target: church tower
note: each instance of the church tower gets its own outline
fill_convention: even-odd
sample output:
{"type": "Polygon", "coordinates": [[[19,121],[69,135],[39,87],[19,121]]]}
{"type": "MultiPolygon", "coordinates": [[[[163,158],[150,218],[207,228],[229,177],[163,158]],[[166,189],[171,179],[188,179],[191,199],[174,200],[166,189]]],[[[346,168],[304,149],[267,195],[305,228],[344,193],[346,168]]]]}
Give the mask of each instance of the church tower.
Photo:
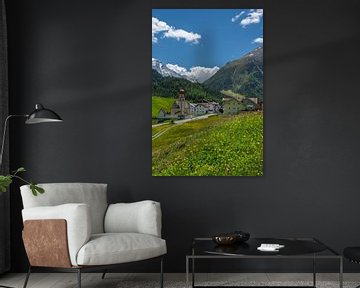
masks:
{"type": "Polygon", "coordinates": [[[181,115],[185,115],[185,111],[186,107],[185,108],[186,103],[185,102],[185,93],[184,89],[180,89],[179,91],[178,104],[180,108],[181,115]]]}

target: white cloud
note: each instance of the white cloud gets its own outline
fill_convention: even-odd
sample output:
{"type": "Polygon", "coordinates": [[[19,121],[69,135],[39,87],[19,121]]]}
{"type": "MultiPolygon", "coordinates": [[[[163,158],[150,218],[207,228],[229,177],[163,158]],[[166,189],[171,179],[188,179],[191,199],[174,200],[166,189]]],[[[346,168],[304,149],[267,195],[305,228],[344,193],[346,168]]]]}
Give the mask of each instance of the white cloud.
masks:
{"type": "Polygon", "coordinates": [[[166,67],[170,69],[180,75],[189,80],[194,81],[201,83],[205,81],[215,74],[220,68],[216,66],[215,66],[211,68],[198,66],[192,67],[188,70],[185,68],[175,64],[166,64],[166,67]]]}
{"type": "Polygon", "coordinates": [[[186,31],[182,29],[177,29],[174,27],[170,26],[165,22],[158,19],[154,17],[152,17],[152,43],[157,43],[158,39],[157,34],[160,33],[164,32],[163,37],[166,38],[174,38],[178,40],[178,41],[182,39],[186,42],[195,43],[193,44],[198,44],[200,39],[201,39],[201,35],[200,35],[196,33],[186,31]]]}
{"type": "Polygon", "coordinates": [[[240,18],[245,12],[246,11],[241,11],[240,13],[234,16],[231,20],[233,22],[234,22],[240,18]]]}
{"type": "Polygon", "coordinates": [[[201,40],[201,35],[192,32],[188,32],[182,29],[174,29],[172,26],[169,30],[164,33],[164,37],[167,38],[174,38],[178,40],[179,41],[180,39],[184,39],[185,42],[192,42],[195,44],[199,43],[200,38],[201,40]]]}
{"type": "Polygon", "coordinates": [[[158,19],[154,17],[152,17],[152,41],[153,43],[157,43],[158,39],[157,40],[156,34],[161,32],[169,30],[171,27],[165,22],[158,19]]]}
{"type": "Polygon", "coordinates": [[[258,44],[263,44],[263,37],[257,37],[259,38],[255,38],[252,43],[255,44],[255,43],[258,44]]]}
{"type": "Polygon", "coordinates": [[[240,25],[244,28],[247,26],[252,24],[256,24],[260,22],[262,17],[263,17],[263,9],[255,9],[257,10],[252,9],[246,16],[245,18],[240,21],[240,25]]]}

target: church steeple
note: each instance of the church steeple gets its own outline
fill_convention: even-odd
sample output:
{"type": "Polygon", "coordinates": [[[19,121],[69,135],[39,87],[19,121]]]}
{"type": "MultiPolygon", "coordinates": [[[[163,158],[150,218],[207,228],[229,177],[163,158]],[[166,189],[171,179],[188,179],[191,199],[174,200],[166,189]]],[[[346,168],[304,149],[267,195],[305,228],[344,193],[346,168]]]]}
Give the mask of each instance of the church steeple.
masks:
{"type": "Polygon", "coordinates": [[[179,95],[178,99],[181,113],[181,115],[185,115],[185,93],[184,89],[180,89],[179,91],[179,95]]]}

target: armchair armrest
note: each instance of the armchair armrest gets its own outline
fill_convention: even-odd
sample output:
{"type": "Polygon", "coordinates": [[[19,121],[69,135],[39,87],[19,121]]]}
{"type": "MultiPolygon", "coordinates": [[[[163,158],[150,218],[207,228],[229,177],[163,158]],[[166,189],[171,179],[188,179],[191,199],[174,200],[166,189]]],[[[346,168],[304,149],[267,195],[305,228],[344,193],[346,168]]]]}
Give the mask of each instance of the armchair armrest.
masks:
{"type": "MultiPolygon", "coordinates": [[[[78,252],[83,245],[89,240],[91,233],[91,225],[89,209],[88,205],[84,204],[77,204],[67,204],[55,206],[47,206],[28,208],[22,210],[23,221],[32,220],[58,219],[62,219],[66,220],[66,228],[69,254],[72,266],[77,266],[76,257],[78,252]]],[[[39,241],[40,235],[33,241],[39,241]]]]}
{"type": "Polygon", "coordinates": [[[146,200],[141,202],[110,204],[105,216],[104,228],[106,233],[132,233],[140,233],[153,235],[161,238],[161,210],[160,203],[154,201],[146,200]]]}

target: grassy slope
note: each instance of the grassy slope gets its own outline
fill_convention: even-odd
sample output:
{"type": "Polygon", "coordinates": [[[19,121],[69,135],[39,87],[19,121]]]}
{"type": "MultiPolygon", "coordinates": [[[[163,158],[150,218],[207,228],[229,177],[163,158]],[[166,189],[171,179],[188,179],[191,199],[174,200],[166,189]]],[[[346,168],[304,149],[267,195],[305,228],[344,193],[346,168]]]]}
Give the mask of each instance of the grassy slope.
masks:
{"type": "Polygon", "coordinates": [[[152,128],[152,136],[153,136],[157,133],[170,127],[168,126],[171,124],[167,123],[166,124],[160,125],[152,128]]]}
{"type": "Polygon", "coordinates": [[[152,116],[153,118],[158,116],[160,109],[164,109],[165,111],[169,112],[171,111],[171,107],[175,100],[174,98],[169,98],[154,96],[152,96],[152,116]]]}
{"type": "Polygon", "coordinates": [[[263,176],[263,118],[261,113],[248,113],[232,117],[223,117],[219,116],[197,121],[193,121],[174,127],[152,142],[153,150],[152,157],[153,161],[152,174],[155,176],[165,175],[170,176],[263,176]]]}
{"type": "Polygon", "coordinates": [[[249,58],[248,54],[239,59],[227,63],[211,77],[202,84],[209,89],[215,91],[230,90],[248,97],[258,97],[263,98],[263,76],[262,72],[263,62],[263,48],[257,48],[250,52],[254,55],[249,58]]]}

